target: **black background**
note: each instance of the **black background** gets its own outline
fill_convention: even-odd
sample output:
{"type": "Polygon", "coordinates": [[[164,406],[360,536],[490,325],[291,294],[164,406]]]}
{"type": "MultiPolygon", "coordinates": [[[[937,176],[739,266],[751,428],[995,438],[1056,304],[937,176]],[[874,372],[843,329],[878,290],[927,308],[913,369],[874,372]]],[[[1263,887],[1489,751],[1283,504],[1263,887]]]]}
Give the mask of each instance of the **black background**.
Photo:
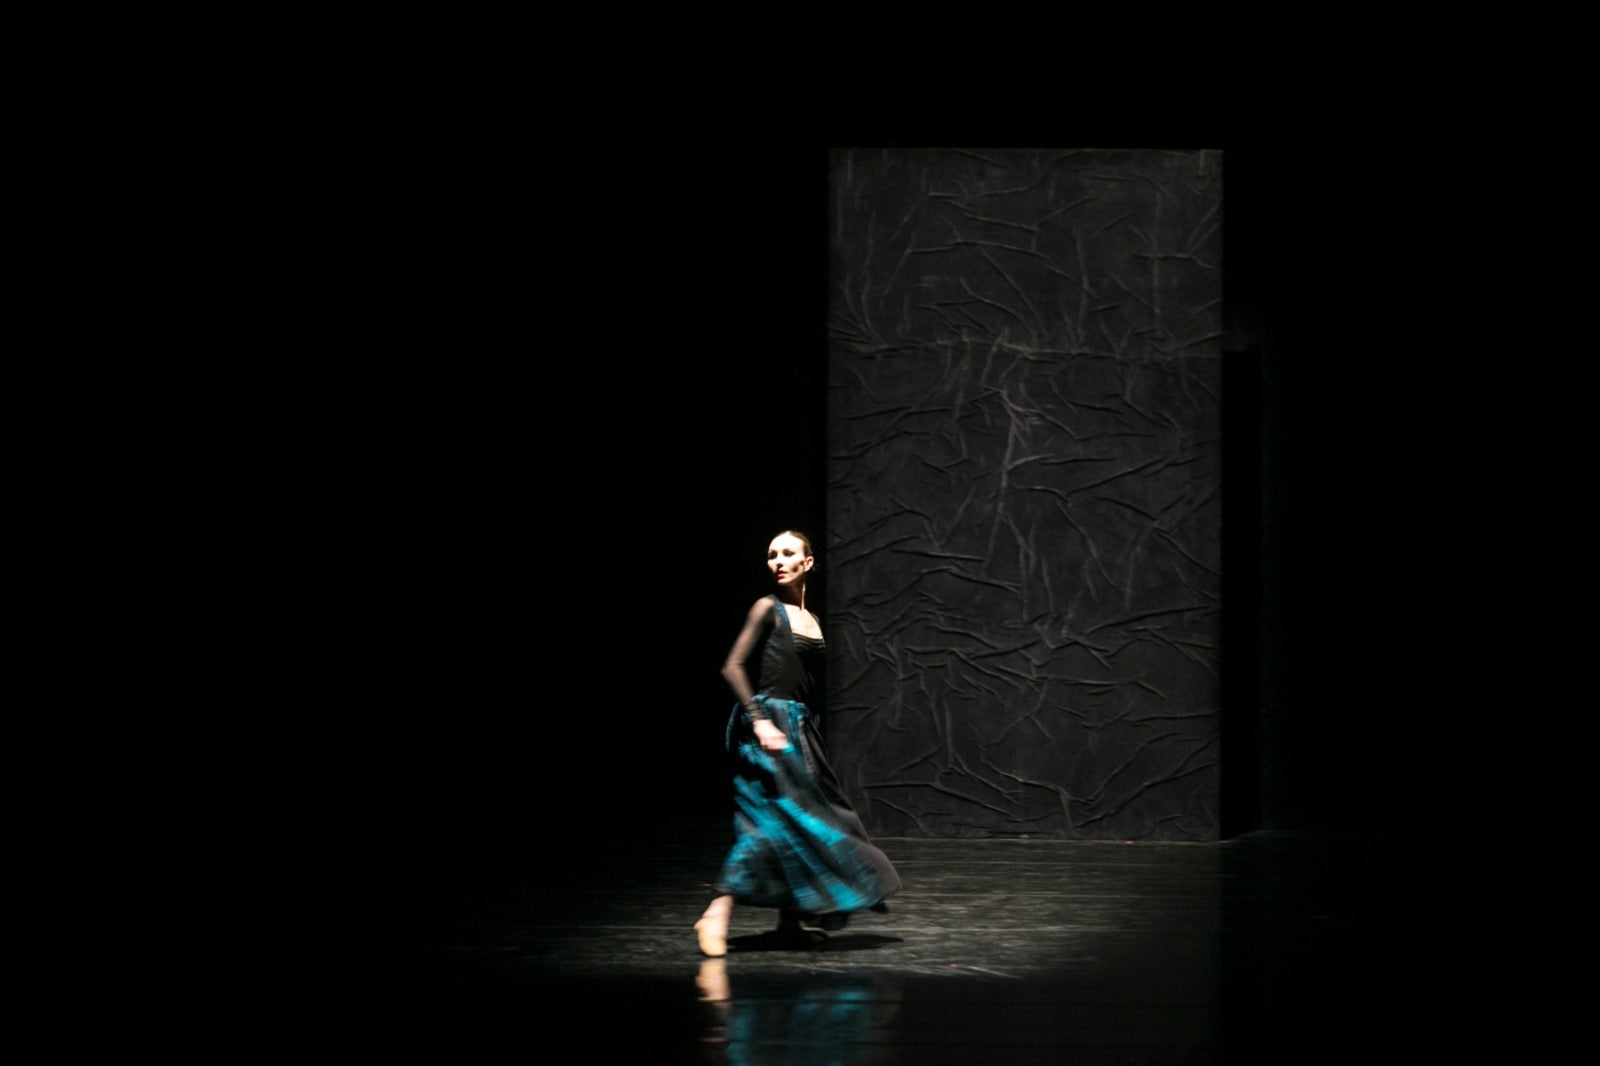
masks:
{"type": "Polygon", "coordinates": [[[757,123],[701,108],[706,97],[640,104],[628,121],[553,122],[548,99],[520,107],[365,83],[316,92],[270,78],[237,95],[153,70],[80,133],[91,160],[62,166],[73,238],[59,255],[73,295],[58,411],[36,439],[52,459],[51,505],[38,518],[57,592],[39,627],[66,656],[30,718],[30,818],[46,914],[109,914],[76,929],[107,947],[101,966],[197,939],[254,942],[257,915],[349,918],[411,912],[432,886],[519,870],[593,879],[631,838],[670,831],[675,815],[717,815],[726,799],[716,755],[727,697],[716,670],[746,606],[766,589],[760,551],[779,527],[826,528],[822,463],[826,147],[838,144],[1045,144],[1222,147],[1226,162],[1226,316],[1255,410],[1228,410],[1230,432],[1260,428],[1260,544],[1229,534],[1261,567],[1228,566],[1229,602],[1262,607],[1256,654],[1229,647],[1229,671],[1264,710],[1226,723],[1256,749],[1227,770],[1233,829],[1307,826],[1496,850],[1474,891],[1552,886],[1582,799],[1568,626],[1535,595],[1562,603],[1576,574],[1562,379],[1571,353],[1548,328],[1571,313],[1545,217],[1568,191],[1550,151],[1460,116],[1423,126],[1410,106],[1293,124],[1204,95],[1086,118],[1051,101],[995,111],[998,86],[937,117],[796,106],[757,123]]]}

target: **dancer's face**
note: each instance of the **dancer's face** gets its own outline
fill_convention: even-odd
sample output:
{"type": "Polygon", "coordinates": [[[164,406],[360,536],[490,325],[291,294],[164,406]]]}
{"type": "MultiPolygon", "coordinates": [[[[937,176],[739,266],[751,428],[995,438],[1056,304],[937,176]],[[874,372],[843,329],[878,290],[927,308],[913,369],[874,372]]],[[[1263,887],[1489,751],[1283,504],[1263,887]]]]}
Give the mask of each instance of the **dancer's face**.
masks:
{"type": "Polygon", "coordinates": [[[805,544],[798,538],[790,534],[782,534],[775,538],[769,546],[767,560],[768,566],[779,586],[788,586],[800,581],[811,568],[814,562],[813,556],[805,554],[805,544]]]}

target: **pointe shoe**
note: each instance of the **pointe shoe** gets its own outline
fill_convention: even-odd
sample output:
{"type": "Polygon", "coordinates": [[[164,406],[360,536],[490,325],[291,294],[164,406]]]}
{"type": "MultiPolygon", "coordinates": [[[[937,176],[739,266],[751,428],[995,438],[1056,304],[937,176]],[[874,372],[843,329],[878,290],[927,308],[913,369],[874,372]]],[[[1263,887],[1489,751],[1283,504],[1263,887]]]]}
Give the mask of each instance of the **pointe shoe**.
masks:
{"type": "Polygon", "coordinates": [[[706,919],[703,918],[695,923],[694,928],[696,932],[700,951],[705,955],[712,958],[719,958],[725,956],[727,952],[725,931],[720,935],[713,932],[710,925],[706,919]]]}

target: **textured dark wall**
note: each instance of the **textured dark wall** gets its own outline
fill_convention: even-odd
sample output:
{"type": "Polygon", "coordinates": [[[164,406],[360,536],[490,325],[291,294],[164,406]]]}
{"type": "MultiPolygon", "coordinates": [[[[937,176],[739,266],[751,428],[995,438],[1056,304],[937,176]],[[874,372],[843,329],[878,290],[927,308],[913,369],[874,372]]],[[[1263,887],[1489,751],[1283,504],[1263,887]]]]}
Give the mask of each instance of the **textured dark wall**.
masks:
{"type": "Polygon", "coordinates": [[[846,150],[832,156],[829,339],[829,518],[827,549],[831,743],[847,783],[878,832],[914,835],[1030,834],[1088,838],[1207,839],[1219,835],[1220,605],[1221,153],[1201,151],[846,150]]]}

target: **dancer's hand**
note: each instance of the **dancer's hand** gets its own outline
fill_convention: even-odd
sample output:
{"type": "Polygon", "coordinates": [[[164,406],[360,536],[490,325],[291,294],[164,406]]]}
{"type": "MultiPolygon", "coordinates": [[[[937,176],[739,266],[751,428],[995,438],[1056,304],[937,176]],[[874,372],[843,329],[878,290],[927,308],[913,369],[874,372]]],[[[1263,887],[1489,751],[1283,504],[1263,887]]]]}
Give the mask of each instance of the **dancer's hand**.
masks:
{"type": "Polygon", "coordinates": [[[787,736],[767,719],[758,719],[753,724],[753,732],[764,750],[776,753],[786,751],[791,745],[787,736]]]}

